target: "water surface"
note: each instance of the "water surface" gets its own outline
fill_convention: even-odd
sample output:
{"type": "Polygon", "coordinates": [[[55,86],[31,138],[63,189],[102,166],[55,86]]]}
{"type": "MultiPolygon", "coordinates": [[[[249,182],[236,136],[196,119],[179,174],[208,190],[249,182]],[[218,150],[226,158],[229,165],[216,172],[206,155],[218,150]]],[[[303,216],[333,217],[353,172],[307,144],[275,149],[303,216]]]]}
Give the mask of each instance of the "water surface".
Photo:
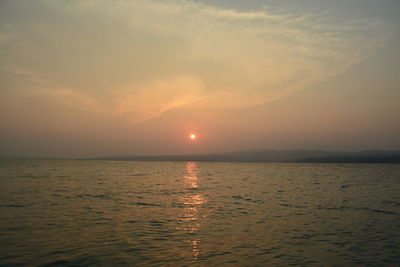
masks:
{"type": "Polygon", "coordinates": [[[298,164],[266,163],[140,162],[37,160],[4,161],[0,162],[0,264],[61,265],[115,265],[124,264],[136,266],[259,266],[320,265],[338,266],[359,264],[364,265],[395,265],[400,263],[400,165],[366,164],[298,164]]]}

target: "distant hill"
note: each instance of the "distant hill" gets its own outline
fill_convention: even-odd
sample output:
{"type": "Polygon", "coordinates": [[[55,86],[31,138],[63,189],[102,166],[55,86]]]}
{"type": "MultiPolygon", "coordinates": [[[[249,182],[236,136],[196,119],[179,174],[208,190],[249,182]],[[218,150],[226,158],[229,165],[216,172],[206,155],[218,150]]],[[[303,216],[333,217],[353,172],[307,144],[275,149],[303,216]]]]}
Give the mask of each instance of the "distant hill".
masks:
{"type": "Polygon", "coordinates": [[[311,163],[400,163],[400,151],[388,151],[376,150],[356,152],[340,151],[301,150],[247,150],[245,151],[240,151],[221,153],[202,154],[182,155],[139,156],[116,156],[93,158],[97,160],[135,161],[197,161],[220,162],[288,162],[311,163]]]}

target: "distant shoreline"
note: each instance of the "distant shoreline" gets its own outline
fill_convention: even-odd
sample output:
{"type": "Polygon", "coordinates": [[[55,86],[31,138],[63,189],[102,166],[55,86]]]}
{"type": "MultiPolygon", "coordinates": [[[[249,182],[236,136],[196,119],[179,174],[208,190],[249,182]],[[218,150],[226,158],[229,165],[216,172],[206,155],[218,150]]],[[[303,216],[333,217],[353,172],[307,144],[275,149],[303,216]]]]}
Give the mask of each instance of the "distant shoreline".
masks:
{"type": "Polygon", "coordinates": [[[400,151],[388,151],[378,150],[354,152],[340,151],[297,150],[249,150],[247,151],[240,151],[224,153],[201,154],[187,155],[171,155],[149,156],[116,156],[89,158],[93,160],[105,160],[128,161],[188,161],[211,162],[258,162],[303,163],[400,163],[400,151]]]}

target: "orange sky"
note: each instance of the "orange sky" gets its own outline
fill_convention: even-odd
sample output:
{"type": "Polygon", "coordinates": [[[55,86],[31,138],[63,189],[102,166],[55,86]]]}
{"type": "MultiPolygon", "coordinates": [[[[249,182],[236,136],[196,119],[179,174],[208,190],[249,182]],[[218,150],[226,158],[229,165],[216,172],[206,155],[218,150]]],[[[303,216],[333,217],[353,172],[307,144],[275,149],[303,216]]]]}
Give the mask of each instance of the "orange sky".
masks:
{"type": "Polygon", "coordinates": [[[311,0],[295,7],[287,1],[249,1],[245,3],[234,1],[158,1],[154,0],[120,1],[40,1],[1,1],[0,6],[0,87],[1,106],[0,123],[0,156],[86,157],[108,155],[202,153],[256,148],[277,149],[399,149],[400,51],[399,22],[394,10],[400,10],[398,2],[382,1],[380,9],[370,0],[361,5],[354,2],[315,6],[311,0]],[[196,142],[189,142],[188,137],[192,132],[198,135],[196,142]]]}

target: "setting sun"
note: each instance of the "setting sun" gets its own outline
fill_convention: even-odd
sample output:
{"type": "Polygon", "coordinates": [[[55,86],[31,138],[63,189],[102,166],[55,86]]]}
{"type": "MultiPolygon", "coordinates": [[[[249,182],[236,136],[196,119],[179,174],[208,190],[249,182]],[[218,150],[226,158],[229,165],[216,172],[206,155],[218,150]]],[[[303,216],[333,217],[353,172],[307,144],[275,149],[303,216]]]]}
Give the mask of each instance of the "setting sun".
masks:
{"type": "Polygon", "coordinates": [[[190,140],[195,141],[197,139],[197,135],[195,134],[190,134],[189,136],[190,140]]]}

